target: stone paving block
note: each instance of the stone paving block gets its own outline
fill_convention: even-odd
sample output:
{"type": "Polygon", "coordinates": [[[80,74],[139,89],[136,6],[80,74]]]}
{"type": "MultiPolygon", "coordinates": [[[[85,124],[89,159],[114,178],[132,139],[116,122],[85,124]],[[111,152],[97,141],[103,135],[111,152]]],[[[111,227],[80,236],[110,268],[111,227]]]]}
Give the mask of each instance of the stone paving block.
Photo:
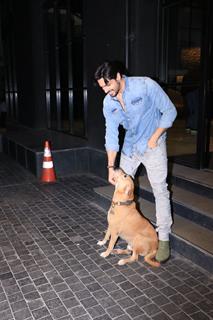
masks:
{"type": "Polygon", "coordinates": [[[202,300],[202,301],[196,304],[196,307],[200,308],[202,311],[210,315],[211,314],[212,314],[213,309],[213,305],[211,301],[209,300],[202,300]]]}
{"type": "Polygon", "coordinates": [[[171,296],[170,299],[174,303],[178,306],[179,306],[187,302],[187,300],[188,298],[188,300],[192,301],[192,295],[191,297],[187,295],[184,296],[184,295],[178,293],[176,294],[171,296]],[[185,298],[187,297],[187,299],[185,298]]]}
{"type": "Polygon", "coordinates": [[[188,302],[184,303],[182,306],[181,304],[181,309],[188,315],[189,315],[198,311],[199,311],[199,308],[194,304],[190,302],[188,302]]]}
{"type": "Polygon", "coordinates": [[[27,302],[28,306],[31,311],[38,309],[44,306],[44,303],[42,299],[37,299],[27,302]]]}
{"type": "MultiPolygon", "coordinates": [[[[162,306],[169,303],[170,302],[169,299],[165,298],[167,297],[163,295],[158,295],[160,296],[153,297],[152,300],[156,305],[161,306],[162,306]]],[[[174,295],[172,300],[175,302],[174,299],[174,295]]]]}
{"type": "Polygon", "coordinates": [[[96,320],[111,320],[111,317],[109,315],[105,314],[103,315],[102,315],[96,318],[96,320]]]}
{"type": "Polygon", "coordinates": [[[61,306],[50,310],[51,316],[52,314],[53,319],[59,319],[63,317],[64,316],[70,315],[69,314],[69,312],[67,310],[64,306],[61,306]]]}
{"type": "Polygon", "coordinates": [[[35,319],[36,320],[40,319],[48,315],[50,315],[49,311],[48,311],[47,307],[43,306],[45,307],[42,307],[33,311],[32,312],[33,316],[35,319]]]}
{"type": "Polygon", "coordinates": [[[120,306],[122,309],[126,309],[130,307],[130,306],[134,306],[135,308],[135,304],[133,300],[128,297],[121,299],[116,302],[120,305],[120,306]]]}
{"type": "Polygon", "coordinates": [[[110,315],[111,319],[113,319],[119,316],[124,314],[124,312],[120,306],[116,305],[115,305],[107,309],[106,310],[109,315],[110,315]]]}
{"type": "Polygon", "coordinates": [[[0,293],[0,302],[7,300],[6,299],[6,295],[4,293],[0,293]]]}
{"type": "Polygon", "coordinates": [[[14,313],[14,316],[16,320],[22,320],[29,319],[30,315],[31,317],[31,311],[30,313],[29,309],[25,308],[27,309],[23,309],[19,311],[14,313]]]}
{"type": "Polygon", "coordinates": [[[183,312],[179,312],[177,313],[173,315],[172,314],[172,319],[177,320],[190,320],[191,318],[183,312]]]}
{"type": "Polygon", "coordinates": [[[2,301],[4,302],[0,302],[0,312],[5,310],[9,309],[9,305],[7,301],[2,301]]]}
{"type": "Polygon", "coordinates": [[[7,310],[1,311],[0,314],[0,319],[3,320],[9,320],[14,319],[14,318],[10,310],[8,308],[7,310]]]}
{"type": "Polygon", "coordinates": [[[64,282],[53,286],[53,288],[59,295],[59,293],[64,291],[69,290],[69,286],[70,285],[66,284],[66,282],[64,282]]]}
{"type": "Polygon", "coordinates": [[[71,315],[74,319],[85,314],[86,314],[86,310],[81,306],[76,306],[70,309],[69,310],[69,311],[71,315]]]}
{"type": "Polygon", "coordinates": [[[93,320],[94,319],[97,317],[105,314],[105,311],[102,306],[98,305],[96,305],[90,308],[87,308],[87,311],[93,320]]]}
{"type": "Polygon", "coordinates": [[[169,316],[162,312],[159,313],[151,318],[154,320],[170,320],[171,318],[169,316]]]}
{"type": "MultiPolygon", "coordinates": [[[[41,319],[43,320],[53,320],[53,319],[50,315],[49,316],[45,316],[45,317],[41,319]]],[[[71,319],[67,319],[68,320],[73,320],[71,319]]],[[[27,318],[27,320],[28,320],[28,319],[27,318]]],[[[31,320],[31,319],[30,318],[30,320],[31,320]]],[[[65,319],[65,320],[66,320],[66,319],[65,319]]]]}
{"type": "Polygon", "coordinates": [[[116,305],[116,303],[109,295],[108,297],[101,299],[98,301],[103,308],[105,309],[114,305],[116,305]]]}
{"type": "Polygon", "coordinates": [[[122,315],[118,317],[117,316],[116,320],[130,320],[131,318],[127,315],[122,315]]]}
{"type": "Polygon", "coordinates": [[[80,301],[79,301],[74,297],[72,298],[70,298],[66,300],[63,300],[63,303],[66,307],[68,309],[72,308],[76,306],[80,305],[80,301]]]}
{"type": "Polygon", "coordinates": [[[141,314],[141,315],[134,318],[134,320],[149,320],[152,319],[145,314],[141,314]]]}
{"type": "Polygon", "coordinates": [[[132,288],[134,289],[131,289],[127,291],[126,292],[126,293],[130,298],[135,299],[140,296],[143,295],[143,292],[140,290],[136,288],[132,288]]]}
{"type": "Polygon", "coordinates": [[[165,296],[170,297],[168,296],[172,296],[178,293],[177,292],[174,288],[173,288],[169,286],[167,286],[158,290],[163,293],[165,296]]]}
{"type": "Polygon", "coordinates": [[[142,310],[144,310],[146,314],[150,315],[148,316],[153,316],[160,312],[161,311],[157,305],[153,303],[150,304],[145,306],[142,306],[142,310]]]}
{"type": "Polygon", "coordinates": [[[61,300],[65,300],[69,298],[73,297],[73,292],[70,290],[66,290],[64,291],[58,292],[58,296],[59,296],[61,300]]]}
{"type": "Polygon", "coordinates": [[[141,308],[138,307],[140,306],[134,306],[134,305],[130,307],[126,309],[125,308],[126,313],[132,318],[134,318],[138,316],[141,316],[143,313],[144,315],[144,313],[141,308]]]}
{"type": "Polygon", "coordinates": [[[11,308],[13,312],[17,312],[18,311],[26,308],[27,306],[27,304],[25,300],[21,300],[17,302],[11,304],[11,308]]]}
{"type": "MultiPolygon", "coordinates": [[[[79,320],[91,320],[91,317],[88,315],[84,315],[77,318],[79,320]]],[[[71,317],[67,318],[66,317],[61,319],[62,320],[72,320],[74,319],[70,316],[71,317]]]]}
{"type": "Polygon", "coordinates": [[[59,298],[54,298],[56,299],[49,300],[46,302],[46,306],[47,306],[49,310],[54,309],[60,307],[64,306],[63,305],[63,304],[59,298]]]}

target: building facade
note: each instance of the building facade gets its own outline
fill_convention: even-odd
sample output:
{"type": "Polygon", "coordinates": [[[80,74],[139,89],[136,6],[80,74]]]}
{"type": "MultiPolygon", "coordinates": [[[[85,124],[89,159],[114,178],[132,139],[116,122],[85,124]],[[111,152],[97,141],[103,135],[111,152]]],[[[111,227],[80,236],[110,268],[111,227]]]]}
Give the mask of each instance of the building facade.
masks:
{"type": "Polygon", "coordinates": [[[78,147],[85,146],[91,149],[104,151],[104,136],[105,128],[102,107],[103,94],[94,84],[93,74],[97,66],[105,60],[117,60],[123,62],[131,75],[144,75],[155,79],[166,91],[177,108],[178,116],[173,128],[168,131],[168,154],[173,161],[196,168],[213,168],[213,130],[212,91],[213,87],[212,66],[212,0],[187,0],[171,1],[163,0],[110,0],[106,2],[98,0],[24,0],[20,1],[10,0],[1,0],[1,69],[2,73],[1,90],[5,95],[8,108],[8,119],[9,123],[38,131],[47,130],[71,139],[78,139],[78,147]]]}

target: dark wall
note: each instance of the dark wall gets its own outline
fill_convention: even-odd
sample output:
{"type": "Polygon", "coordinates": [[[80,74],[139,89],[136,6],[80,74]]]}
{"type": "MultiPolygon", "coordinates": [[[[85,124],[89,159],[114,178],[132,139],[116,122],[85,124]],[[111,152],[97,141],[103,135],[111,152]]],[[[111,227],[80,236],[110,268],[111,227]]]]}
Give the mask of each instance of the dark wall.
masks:
{"type": "Polygon", "coordinates": [[[86,78],[88,90],[88,133],[89,145],[93,147],[103,149],[104,147],[104,134],[105,128],[104,119],[102,111],[102,101],[104,96],[100,89],[100,88],[94,86],[93,75],[98,65],[106,60],[118,60],[125,61],[125,0],[109,0],[105,2],[98,0],[93,0],[91,6],[91,1],[86,0],[84,3],[84,10],[85,14],[84,17],[85,39],[84,46],[85,44],[85,64],[86,78]]]}
{"type": "Polygon", "coordinates": [[[33,84],[33,94],[35,115],[33,123],[33,127],[40,128],[46,128],[47,126],[46,110],[45,91],[45,71],[46,65],[45,67],[44,42],[44,37],[43,32],[44,34],[43,15],[43,0],[38,0],[34,1],[30,1],[31,5],[30,9],[31,15],[32,42],[31,44],[32,52],[32,64],[33,80],[32,78],[33,84]]]}
{"type": "Polygon", "coordinates": [[[18,121],[22,124],[32,126],[32,119],[34,116],[32,105],[32,77],[31,62],[32,58],[31,53],[31,45],[30,47],[31,39],[30,17],[29,12],[29,2],[26,0],[24,0],[19,3],[13,0],[13,7],[11,19],[12,19],[11,24],[13,29],[14,45],[12,52],[14,54],[16,70],[16,74],[18,97],[18,121]]]}
{"type": "Polygon", "coordinates": [[[15,57],[18,93],[18,99],[19,115],[18,119],[20,124],[34,128],[42,128],[46,127],[46,112],[44,90],[45,86],[44,77],[43,28],[41,6],[41,1],[32,1],[25,0],[21,1],[13,1],[13,8],[14,12],[13,16],[14,24],[14,49],[15,57]]]}
{"type": "Polygon", "coordinates": [[[129,67],[129,71],[134,75],[140,76],[144,76],[157,77],[157,70],[156,59],[158,54],[157,35],[158,13],[157,7],[159,2],[156,0],[131,0],[129,4],[130,20],[130,31],[129,42],[130,50],[129,54],[130,58],[129,67]]]}

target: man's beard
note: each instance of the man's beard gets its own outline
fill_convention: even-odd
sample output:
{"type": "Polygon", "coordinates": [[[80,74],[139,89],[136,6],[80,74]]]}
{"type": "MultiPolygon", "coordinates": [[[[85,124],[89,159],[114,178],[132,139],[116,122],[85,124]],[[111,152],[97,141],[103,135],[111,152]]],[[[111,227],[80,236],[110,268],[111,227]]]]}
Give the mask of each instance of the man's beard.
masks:
{"type": "Polygon", "coordinates": [[[115,97],[117,95],[115,91],[113,90],[112,91],[111,90],[109,94],[111,97],[115,97]]]}
{"type": "Polygon", "coordinates": [[[113,90],[109,92],[109,95],[112,97],[116,97],[118,94],[119,90],[115,90],[117,91],[113,90]]]}

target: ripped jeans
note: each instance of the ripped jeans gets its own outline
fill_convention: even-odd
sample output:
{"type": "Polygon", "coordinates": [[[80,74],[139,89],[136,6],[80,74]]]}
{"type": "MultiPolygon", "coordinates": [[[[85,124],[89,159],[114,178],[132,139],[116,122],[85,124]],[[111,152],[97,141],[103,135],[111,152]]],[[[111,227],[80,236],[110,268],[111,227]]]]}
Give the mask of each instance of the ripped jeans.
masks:
{"type": "Polygon", "coordinates": [[[147,175],[155,198],[156,214],[156,221],[158,236],[159,240],[168,241],[171,230],[172,221],[170,199],[170,194],[167,188],[167,182],[166,182],[168,171],[168,163],[166,147],[166,141],[160,141],[158,146],[153,149],[148,148],[143,155],[138,155],[134,153],[131,158],[122,153],[120,161],[120,166],[126,173],[134,178],[134,176],[140,164],[142,163],[146,169],[147,175]]]}

